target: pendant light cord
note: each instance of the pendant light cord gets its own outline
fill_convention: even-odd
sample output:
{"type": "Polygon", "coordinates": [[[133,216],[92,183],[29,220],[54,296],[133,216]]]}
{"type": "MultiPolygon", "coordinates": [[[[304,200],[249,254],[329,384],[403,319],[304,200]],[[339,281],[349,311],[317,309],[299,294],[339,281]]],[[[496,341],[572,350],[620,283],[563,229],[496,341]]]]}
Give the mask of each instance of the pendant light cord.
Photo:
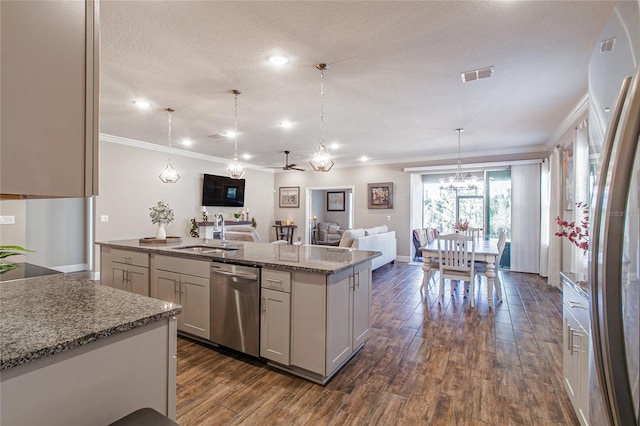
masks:
{"type": "Polygon", "coordinates": [[[320,125],[321,133],[320,138],[321,136],[320,143],[323,148],[324,146],[324,68],[321,68],[320,94],[320,125]]]}
{"type": "Polygon", "coordinates": [[[235,121],[234,144],[234,157],[238,158],[237,157],[237,149],[238,127],[238,95],[240,92],[239,93],[236,89],[233,93],[234,93],[235,101],[234,113],[235,121]]]}
{"type": "Polygon", "coordinates": [[[175,110],[171,108],[165,108],[168,113],[168,139],[169,151],[168,156],[169,164],[171,161],[172,139],[172,114],[175,110]]]}

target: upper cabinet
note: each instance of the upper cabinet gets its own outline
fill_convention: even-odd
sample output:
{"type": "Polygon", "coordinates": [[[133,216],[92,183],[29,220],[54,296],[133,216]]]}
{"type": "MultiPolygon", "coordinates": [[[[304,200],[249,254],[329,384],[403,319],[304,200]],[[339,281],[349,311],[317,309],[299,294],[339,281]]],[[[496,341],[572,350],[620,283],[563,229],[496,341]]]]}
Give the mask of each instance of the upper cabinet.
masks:
{"type": "Polygon", "coordinates": [[[0,46],[2,69],[0,80],[2,93],[1,106],[0,194],[5,197],[14,195],[40,197],[83,197],[97,194],[98,174],[98,79],[99,35],[98,0],[74,1],[4,1],[0,2],[0,46]]]}

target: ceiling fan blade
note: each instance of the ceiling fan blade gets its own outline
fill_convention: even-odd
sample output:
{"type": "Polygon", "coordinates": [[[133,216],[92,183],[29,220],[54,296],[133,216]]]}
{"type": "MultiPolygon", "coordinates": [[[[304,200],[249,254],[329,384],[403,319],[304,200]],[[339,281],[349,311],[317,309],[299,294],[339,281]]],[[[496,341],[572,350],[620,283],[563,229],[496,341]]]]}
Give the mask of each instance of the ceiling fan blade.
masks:
{"type": "Polygon", "coordinates": [[[292,167],[289,169],[299,171],[304,171],[306,170],[298,167],[292,167]]]}

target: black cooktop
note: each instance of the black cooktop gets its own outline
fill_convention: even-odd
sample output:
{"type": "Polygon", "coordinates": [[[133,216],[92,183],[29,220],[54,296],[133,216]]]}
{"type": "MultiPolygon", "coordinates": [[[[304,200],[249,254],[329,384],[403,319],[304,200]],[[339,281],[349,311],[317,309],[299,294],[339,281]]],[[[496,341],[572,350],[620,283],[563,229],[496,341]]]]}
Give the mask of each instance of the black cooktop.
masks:
{"type": "Polygon", "coordinates": [[[8,271],[4,273],[0,274],[0,282],[43,276],[56,274],[60,274],[62,272],[55,270],[51,269],[32,264],[26,263],[17,263],[19,266],[16,268],[8,271]]]}

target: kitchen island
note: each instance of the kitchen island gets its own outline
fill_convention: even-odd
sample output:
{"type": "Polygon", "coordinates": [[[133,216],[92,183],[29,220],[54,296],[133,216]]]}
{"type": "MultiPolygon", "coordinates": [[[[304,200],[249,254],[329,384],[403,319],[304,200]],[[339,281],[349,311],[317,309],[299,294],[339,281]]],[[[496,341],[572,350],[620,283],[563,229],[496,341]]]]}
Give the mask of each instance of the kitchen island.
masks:
{"type": "Polygon", "coordinates": [[[175,385],[176,317],[181,311],[181,306],[106,287],[87,280],[74,279],[60,274],[0,283],[0,425],[33,425],[108,424],[139,408],[148,406],[175,419],[175,385]]]}
{"type": "Polygon", "coordinates": [[[249,345],[232,346],[219,339],[217,331],[235,329],[244,337],[255,330],[259,356],[270,365],[324,385],[350,359],[361,349],[370,332],[371,259],[380,256],[379,252],[333,247],[258,243],[232,241],[224,247],[220,240],[185,238],[183,242],[167,244],[147,244],[134,240],[100,242],[101,248],[101,283],[184,305],[184,309],[178,324],[178,332],[209,344],[224,346],[254,355],[245,349],[249,345]],[[256,279],[243,285],[230,285],[222,290],[216,288],[216,265],[222,269],[225,264],[254,268],[256,279]],[[255,286],[256,301],[251,308],[237,310],[237,314],[226,318],[243,317],[232,325],[213,313],[227,298],[228,303],[220,310],[231,309],[243,300],[246,286],[255,286]]]}

